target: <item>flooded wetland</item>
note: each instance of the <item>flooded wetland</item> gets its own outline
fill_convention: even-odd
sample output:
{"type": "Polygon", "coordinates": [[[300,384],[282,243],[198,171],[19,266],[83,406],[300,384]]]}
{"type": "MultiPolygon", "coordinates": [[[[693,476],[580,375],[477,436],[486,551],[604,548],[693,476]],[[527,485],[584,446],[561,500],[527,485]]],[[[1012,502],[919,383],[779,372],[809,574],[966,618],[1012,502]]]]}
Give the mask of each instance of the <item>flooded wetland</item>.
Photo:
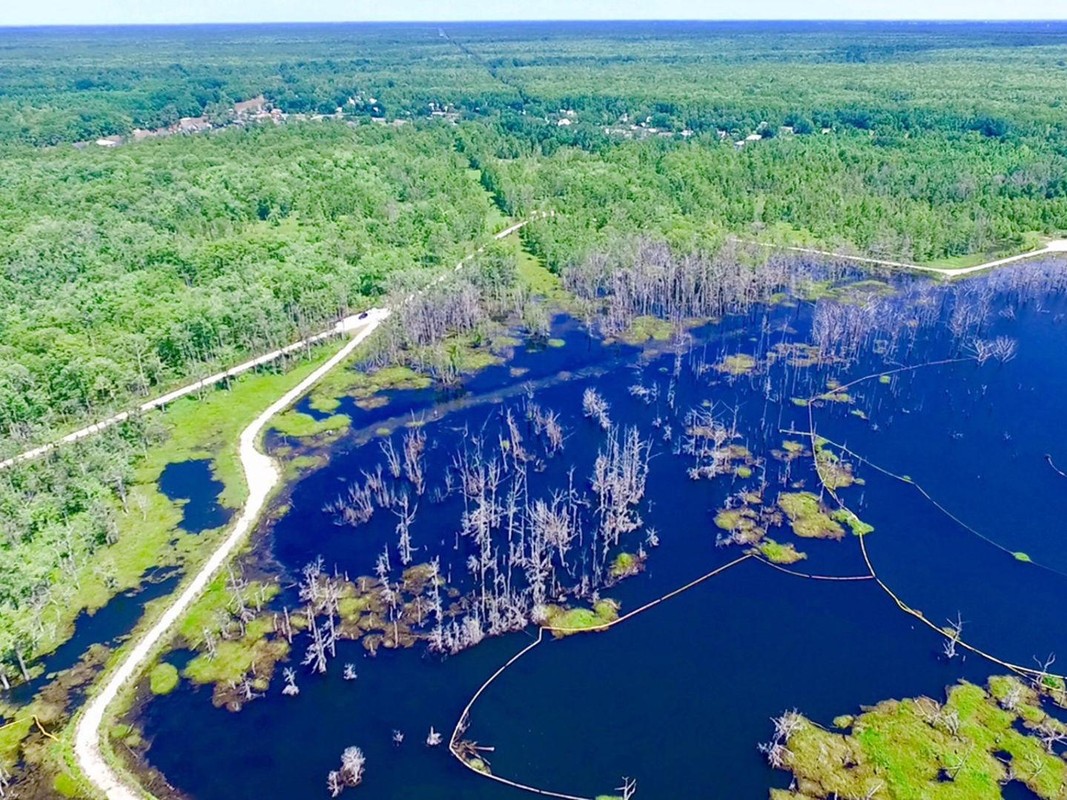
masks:
{"type": "MultiPolygon", "coordinates": [[[[294,412],[316,425],[343,413],[350,422],[304,437],[274,431],[267,444],[299,472],[244,555],[197,605],[130,716],[140,731],[131,749],[154,791],[209,800],[356,794],[369,798],[520,798],[529,787],[564,797],[630,796],[635,782],[641,797],[859,797],[901,774],[921,797],[1064,797],[1064,690],[1055,653],[1067,653],[1067,634],[1055,619],[1067,589],[1067,552],[1060,541],[1067,512],[1067,439],[1062,422],[1067,270],[1052,261],[1023,264],[954,283],[808,267],[763,294],[706,299],[690,308],[662,298],[643,304],[617,284],[571,285],[598,313],[552,311],[546,332],[516,326],[490,346],[495,358],[446,382],[400,378],[357,395],[304,401],[294,412]]],[[[182,482],[186,519],[216,525],[216,488],[190,474],[182,482]]]]}

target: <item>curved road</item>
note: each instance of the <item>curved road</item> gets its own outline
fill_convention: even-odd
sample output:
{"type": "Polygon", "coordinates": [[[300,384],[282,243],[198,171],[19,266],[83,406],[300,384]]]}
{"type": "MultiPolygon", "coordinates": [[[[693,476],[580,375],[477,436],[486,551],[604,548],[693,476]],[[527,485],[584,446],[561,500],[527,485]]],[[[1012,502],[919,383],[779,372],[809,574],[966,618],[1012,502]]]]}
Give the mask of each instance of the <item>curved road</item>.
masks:
{"type": "Polygon", "coordinates": [[[360,321],[353,337],[341,350],[263,412],[241,433],[239,449],[248,487],[248,497],[240,517],[229,535],[151,628],[138,640],[117,669],[108,676],[98,692],[85,706],[75,730],[75,756],[86,777],[110,800],[142,800],[146,795],[126,785],[105,760],[99,746],[99,732],[106,710],[126,683],[136,676],[156,646],[161,642],[172,626],[198,597],[246,536],[256,522],[280,476],[273,460],[256,448],[257,439],[272,417],[288,408],[326,374],[351,354],[389,315],[388,309],[373,309],[360,321]]]}
{"type": "MultiPolygon", "coordinates": [[[[331,337],[344,335],[362,326],[365,320],[361,315],[351,315],[339,321],[331,328],[192,383],[137,406],[134,410],[124,411],[75,431],[54,441],[23,452],[0,462],[0,470],[43,456],[62,445],[78,441],[129,419],[132,415],[156,410],[193,393],[213,386],[264,364],[272,362],[287,354],[294,352],[331,337]]],[[[535,212],[527,219],[518,222],[493,235],[493,240],[501,240],[525,227],[530,221],[552,215],[545,212],[535,212]]],[[[460,261],[455,267],[457,271],[466,263],[485,250],[484,245],[460,261]]],[[[434,282],[441,282],[446,277],[442,274],[434,282]]],[[[407,299],[414,297],[413,293],[407,299]]]]}
{"type": "Polygon", "coordinates": [[[947,277],[957,277],[1040,256],[1056,253],[1067,253],[1067,240],[1059,239],[1051,241],[1043,248],[969,267],[955,269],[934,267],[859,256],[853,256],[810,248],[791,246],[780,246],[763,243],[756,243],[762,246],[789,251],[824,256],[866,264],[891,267],[938,274],[947,277]]]}
{"type": "MultiPolygon", "coordinates": [[[[136,411],[150,411],[315,342],[336,335],[354,332],[354,336],[341,350],[263,412],[241,434],[239,448],[248,488],[248,498],[240,516],[229,535],[151,628],[137,641],[116,670],[108,676],[98,692],[85,706],[75,729],[75,756],[86,777],[110,800],[141,800],[152,796],[137,787],[126,784],[104,759],[99,743],[99,732],[107,709],[127,682],[135,678],[156,647],[218,572],[253,528],[280,476],[273,460],[256,448],[257,439],[272,417],[291,406],[326,374],[351,354],[390,314],[389,309],[372,309],[362,318],[350,316],[331,329],[194,383],[141,405],[136,411]]],[[[1054,240],[1043,249],[957,270],[953,270],[867,258],[797,247],[782,248],[787,250],[847,259],[860,262],[936,273],[952,277],[971,273],[1046,254],[1067,252],[1067,240],[1054,240]]],[[[134,412],[123,412],[50,443],[0,462],[0,469],[41,456],[62,444],[79,440],[125,420],[134,412]]],[[[528,221],[522,221],[493,236],[500,240],[521,229],[528,221]]],[[[457,270],[472,256],[457,264],[457,270]]]]}
{"type": "MultiPolygon", "coordinates": [[[[174,400],[314,342],[335,335],[354,332],[353,338],[341,350],[263,412],[240,435],[239,451],[248,487],[248,496],[240,517],[227,537],[151,628],[139,638],[117,668],[106,677],[98,692],[85,706],[75,728],[74,753],[79,766],[85,775],[108,800],[143,800],[152,796],[138,786],[125,783],[106,761],[100,748],[99,733],[107,709],[127,682],[134,679],[171,628],[199,596],[246,537],[258,519],[280,477],[273,460],[256,448],[257,439],[272,417],[291,406],[326,374],[351,354],[392,312],[386,308],[375,308],[358,317],[352,316],[341,321],[332,329],[203,380],[142,405],[138,410],[145,411],[158,408],[174,400]]],[[[49,444],[24,453],[0,463],[0,469],[43,455],[63,443],[76,441],[129,418],[131,412],[123,412],[49,444]]],[[[548,215],[541,211],[495,234],[493,239],[500,240],[520,230],[530,221],[548,215]]],[[[458,263],[456,270],[485,248],[481,248],[458,263]]]]}
{"type": "Polygon", "coordinates": [[[229,378],[235,377],[264,364],[272,362],[287,354],[294,352],[334,336],[341,336],[361,326],[365,321],[355,314],[341,320],[329,329],[242,363],[227,370],[209,376],[139,405],[133,411],[124,411],[75,431],[57,440],[21,453],[0,462],[0,471],[22,462],[35,459],[45,455],[61,445],[78,441],[129,419],[133,414],[147,412],[159,409],[181,398],[203,389],[211,387],[229,378]]]}

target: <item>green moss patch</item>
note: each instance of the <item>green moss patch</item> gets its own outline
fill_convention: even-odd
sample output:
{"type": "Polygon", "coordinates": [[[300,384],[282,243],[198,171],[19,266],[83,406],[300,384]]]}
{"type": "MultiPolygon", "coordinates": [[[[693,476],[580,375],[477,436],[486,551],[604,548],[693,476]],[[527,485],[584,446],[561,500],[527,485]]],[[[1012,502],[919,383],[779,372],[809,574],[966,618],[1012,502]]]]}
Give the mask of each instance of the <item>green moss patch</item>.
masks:
{"type": "Polygon", "coordinates": [[[151,671],[149,677],[149,685],[151,692],[155,695],[167,695],[176,689],[180,681],[179,673],[177,669],[174,665],[164,662],[156,665],[151,671]]]}
{"type": "Polygon", "coordinates": [[[547,609],[547,617],[544,627],[550,630],[556,638],[583,632],[603,630],[607,624],[618,618],[619,606],[615,601],[608,599],[601,599],[591,608],[582,608],[566,609],[560,606],[550,605],[547,609]]]}
{"type": "Polygon", "coordinates": [[[757,552],[772,563],[783,565],[793,564],[807,558],[806,554],[796,550],[792,543],[781,544],[771,539],[763,539],[756,548],[757,552]]]}
{"type": "Polygon", "coordinates": [[[873,526],[859,519],[855,513],[846,508],[841,508],[831,512],[831,517],[836,521],[848,526],[852,531],[854,535],[862,536],[874,531],[873,526]]]}
{"type": "Polygon", "coordinates": [[[1067,797],[1067,765],[1059,755],[1048,751],[1034,731],[1061,729],[1063,725],[1043,712],[1037,694],[1013,677],[990,679],[989,691],[964,681],[950,688],[943,705],[928,697],[884,701],[853,718],[839,718],[841,733],[828,731],[798,715],[793,715],[790,733],[783,739],[782,766],[795,776],[795,792],[780,791],[779,798],[890,798],[902,800],[992,800],[1002,798],[1002,787],[1010,780],[1020,781],[1043,800],[1067,797]]]}
{"type": "Polygon", "coordinates": [[[852,466],[849,462],[843,460],[826,446],[825,442],[821,441],[816,443],[815,458],[817,471],[824,485],[833,492],[848,487],[858,482],[853,473],[852,466]]]}
{"type": "Polygon", "coordinates": [[[733,541],[740,544],[753,544],[761,540],[767,531],[761,523],[759,512],[747,506],[743,506],[735,509],[725,509],[717,513],[714,519],[715,525],[721,529],[730,533],[733,541]]]}
{"type": "Polygon", "coordinates": [[[321,437],[325,434],[334,434],[347,430],[351,423],[351,419],[345,414],[336,414],[321,420],[317,420],[306,414],[292,409],[274,418],[271,427],[281,435],[300,438],[315,437],[321,437]]]}
{"type": "Polygon", "coordinates": [[[817,496],[809,492],[781,493],[777,499],[777,506],[785,513],[795,534],[803,538],[842,539],[845,533],[841,525],[833,519],[829,512],[822,504],[817,496]]]}
{"type": "Polygon", "coordinates": [[[644,569],[645,560],[642,556],[624,552],[618,554],[611,563],[609,570],[609,578],[614,582],[637,574],[644,569]]]}
{"type": "Polygon", "coordinates": [[[63,772],[56,775],[53,780],[53,788],[61,797],[78,798],[84,796],[76,778],[67,772],[63,772]]]}
{"type": "Polygon", "coordinates": [[[752,356],[747,354],[734,354],[736,355],[727,356],[714,365],[714,369],[722,373],[737,377],[754,372],[758,365],[758,361],[752,356]]]}

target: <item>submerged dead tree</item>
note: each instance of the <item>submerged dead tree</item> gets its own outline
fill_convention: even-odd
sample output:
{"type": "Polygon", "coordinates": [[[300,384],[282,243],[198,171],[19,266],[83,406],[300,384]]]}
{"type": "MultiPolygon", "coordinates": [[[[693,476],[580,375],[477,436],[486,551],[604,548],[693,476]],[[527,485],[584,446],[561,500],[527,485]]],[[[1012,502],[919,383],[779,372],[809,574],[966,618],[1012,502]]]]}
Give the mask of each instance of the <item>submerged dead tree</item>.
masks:
{"type": "MultiPolygon", "coordinates": [[[[743,311],[804,280],[811,269],[784,254],[747,249],[736,243],[728,243],[715,254],[677,254],[663,241],[639,237],[616,245],[610,250],[594,251],[582,261],[570,265],[563,273],[565,286],[582,301],[601,312],[597,322],[605,335],[614,336],[625,331],[637,316],[651,316],[677,323],[685,319],[716,317],[729,312],[743,311]]],[[[833,266],[823,270],[833,272],[833,266]]]]}
{"type": "Polygon", "coordinates": [[[330,793],[331,797],[338,797],[345,788],[358,786],[362,782],[365,766],[365,758],[361,749],[354,746],[345,749],[342,754],[340,769],[328,773],[327,780],[327,788],[330,793]]]}
{"type": "Polygon", "coordinates": [[[606,400],[592,387],[587,387],[584,392],[582,399],[582,404],[583,412],[585,416],[594,420],[600,427],[606,431],[611,427],[611,421],[608,414],[610,408],[606,400]]]}
{"type": "Polygon", "coordinates": [[[596,511],[600,520],[599,533],[604,555],[612,547],[618,545],[621,536],[639,528],[643,522],[635,510],[644,495],[648,471],[648,461],[650,453],[650,443],[641,438],[640,431],[634,427],[628,427],[620,434],[618,427],[613,427],[608,431],[607,442],[596,458],[591,484],[597,502],[596,511]]]}

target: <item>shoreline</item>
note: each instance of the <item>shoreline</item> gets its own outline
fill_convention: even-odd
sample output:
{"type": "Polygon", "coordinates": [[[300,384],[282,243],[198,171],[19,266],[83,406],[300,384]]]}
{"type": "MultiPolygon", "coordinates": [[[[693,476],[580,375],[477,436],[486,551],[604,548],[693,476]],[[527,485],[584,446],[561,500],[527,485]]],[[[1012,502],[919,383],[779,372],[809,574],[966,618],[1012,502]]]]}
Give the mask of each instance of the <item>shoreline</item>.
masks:
{"type": "MultiPolygon", "coordinates": [[[[98,693],[86,702],[74,726],[74,758],[84,777],[108,800],[141,800],[152,795],[136,784],[131,786],[109,762],[100,745],[100,733],[108,708],[141,670],[168,633],[203,592],[210,582],[252,531],[266,509],[268,501],[283,477],[273,458],[259,451],[255,445],[271,419],[292,406],[335,367],[341,363],[393,313],[389,308],[369,309],[364,318],[350,316],[315,337],[315,341],[339,334],[353,333],[352,339],[333,356],[261,413],[239,436],[239,454],[248,487],[248,495],[240,514],[226,538],[209,557],[192,580],[163,612],[160,617],[136,643],[115,671],[100,684],[98,693]]],[[[10,460],[14,464],[42,455],[64,443],[85,437],[127,418],[128,411],[10,460]]],[[[534,214],[492,235],[497,242],[517,232],[542,214],[534,214]]],[[[484,251],[484,245],[460,261],[455,268],[456,272],[477,254],[484,251]]],[[[272,353],[241,366],[247,370],[276,355],[272,353]]],[[[157,407],[176,398],[176,392],[151,402],[157,407]]],[[[199,389],[199,383],[177,391],[183,396],[199,389]]],[[[279,354],[305,346],[303,341],[283,349],[279,354]]],[[[0,469],[10,465],[6,462],[0,462],[0,469]]]]}
{"type": "Polygon", "coordinates": [[[936,267],[862,256],[849,255],[835,252],[797,246],[777,245],[759,242],[751,242],[762,247],[845,260],[867,265],[887,267],[935,274],[950,278],[959,277],[1041,256],[1060,254],[1067,254],[1067,239],[1054,239],[1046,244],[1043,248],[989,261],[973,266],[957,268],[936,267]]]}
{"type": "Polygon", "coordinates": [[[348,357],[390,315],[387,309],[373,309],[349,342],[324,364],[262,412],[241,434],[239,448],[249,492],[245,505],[231,532],[156,622],[136,643],[115,671],[105,680],[97,694],[86,703],[75,726],[74,752],[79,768],[92,785],[110,800],[139,800],[145,794],[128,786],[106,759],[101,749],[99,735],[107,709],[126,685],[136,677],[154,650],[244,540],[258,520],[281,476],[273,458],[259,451],[256,445],[260,435],[274,416],[292,405],[330,371],[348,357]]]}

